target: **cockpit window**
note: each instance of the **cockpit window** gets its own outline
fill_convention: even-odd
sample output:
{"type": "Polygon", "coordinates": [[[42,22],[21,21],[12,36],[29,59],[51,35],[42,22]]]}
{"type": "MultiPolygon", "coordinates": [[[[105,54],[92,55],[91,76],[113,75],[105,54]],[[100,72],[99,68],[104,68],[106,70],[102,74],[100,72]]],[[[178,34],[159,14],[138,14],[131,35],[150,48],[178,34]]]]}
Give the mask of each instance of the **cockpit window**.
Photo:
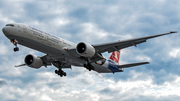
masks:
{"type": "Polygon", "coordinates": [[[9,26],[14,27],[14,25],[12,24],[8,24],[5,26],[9,26]]]}

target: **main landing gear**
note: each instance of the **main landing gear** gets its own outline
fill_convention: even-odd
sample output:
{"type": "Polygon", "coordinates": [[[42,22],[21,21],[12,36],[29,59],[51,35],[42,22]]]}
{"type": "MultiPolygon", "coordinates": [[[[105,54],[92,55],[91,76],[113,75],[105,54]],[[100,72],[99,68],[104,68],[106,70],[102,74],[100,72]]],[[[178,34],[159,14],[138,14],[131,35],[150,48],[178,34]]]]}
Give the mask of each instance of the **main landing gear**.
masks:
{"type": "Polygon", "coordinates": [[[59,61],[55,61],[54,60],[53,65],[59,69],[54,71],[56,72],[55,73],[61,77],[68,75],[65,73],[67,72],[65,72],[61,69],[63,68],[65,64],[59,61]]]}
{"type": "Polygon", "coordinates": [[[89,62],[88,64],[84,64],[84,67],[90,71],[95,69],[94,68],[89,62]]]}
{"type": "Polygon", "coordinates": [[[62,71],[64,70],[58,69],[60,70],[55,70],[55,73],[61,77],[68,75],[65,73],[67,72],[62,71]]]}
{"type": "Polygon", "coordinates": [[[14,52],[19,51],[19,48],[17,47],[18,41],[17,41],[14,39],[11,40],[11,41],[15,46],[14,50],[13,48],[14,52]]]}

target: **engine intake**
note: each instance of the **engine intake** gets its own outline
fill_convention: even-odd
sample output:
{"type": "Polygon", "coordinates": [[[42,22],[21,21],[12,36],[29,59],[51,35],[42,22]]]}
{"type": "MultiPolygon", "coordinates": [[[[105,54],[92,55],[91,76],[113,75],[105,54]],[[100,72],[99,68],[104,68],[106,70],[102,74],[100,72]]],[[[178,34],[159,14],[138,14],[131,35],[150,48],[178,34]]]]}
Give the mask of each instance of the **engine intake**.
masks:
{"type": "Polygon", "coordinates": [[[39,68],[43,65],[43,61],[38,57],[30,54],[26,56],[24,60],[25,64],[30,67],[38,69],[39,68]]]}
{"type": "Polygon", "coordinates": [[[87,57],[91,57],[94,56],[95,52],[95,50],[93,46],[87,43],[81,42],[78,44],[77,44],[76,48],[76,52],[81,56],[87,57]]]}

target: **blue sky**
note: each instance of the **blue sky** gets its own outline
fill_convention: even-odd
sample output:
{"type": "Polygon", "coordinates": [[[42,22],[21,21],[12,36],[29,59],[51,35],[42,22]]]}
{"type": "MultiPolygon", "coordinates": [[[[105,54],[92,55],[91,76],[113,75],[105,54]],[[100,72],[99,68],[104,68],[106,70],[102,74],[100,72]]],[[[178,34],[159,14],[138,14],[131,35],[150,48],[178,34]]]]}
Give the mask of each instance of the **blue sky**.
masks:
{"type": "MultiPolygon", "coordinates": [[[[82,67],[73,67],[72,70],[64,69],[67,73],[66,77],[61,78],[54,73],[55,67],[49,67],[47,68],[43,67],[39,69],[34,69],[27,67],[14,68],[14,66],[23,63],[24,57],[28,54],[32,54],[40,56],[45,54],[19,45],[20,51],[16,53],[12,52],[14,47],[1,31],[0,38],[0,43],[1,47],[0,52],[0,97],[2,101],[12,101],[23,100],[30,101],[34,100],[38,101],[43,100],[57,101],[55,100],[68,101],[115,101],[119,100],[126,101],[132,101],[136,100],[147,101],[155,100],[162,101],[175,101],[180,99],[180,48],[179,43],[180,33],[164,36],[149,40],[145,43],[138,45],[138,47],[130,47],[121,51],[120,64],[136,62],[149,61],[150,64],[142,66],[124,69],[126,70],[122,73],[110,74],[99,74],[95,72],[90,72],[82,67]]],[[[83,41],[91,44],[95,44],[140,37],[157,34],[168,32],[172,30],[179,31],[180,25],[180,1],[176,0],[168,1],[170,0],[135,0],[137,1],[129,0],[90,0],[92,1],[74,0],[41,0],[37,1],[33,0],[0,0],[0,29],[7,23],[24,23],[51,34],[58,36],[76,43],[83,41]]],[[[107,57],[109,57],[108,53],[103,54],[107,57]]]]}

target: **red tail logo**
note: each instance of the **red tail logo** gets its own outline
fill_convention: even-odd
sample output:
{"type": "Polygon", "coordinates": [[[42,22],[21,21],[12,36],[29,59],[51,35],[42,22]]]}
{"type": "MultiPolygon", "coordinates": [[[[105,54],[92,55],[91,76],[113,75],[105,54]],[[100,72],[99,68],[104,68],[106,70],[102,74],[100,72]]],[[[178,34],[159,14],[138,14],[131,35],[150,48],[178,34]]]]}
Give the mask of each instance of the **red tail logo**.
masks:
{"type": "Polygon", "coordinates": [[[117,51],[112,52],[112,53],[109,59],[113,60],[114,61],[119,64],[120,54],[120,49],[119,52],[117,51]]]}

